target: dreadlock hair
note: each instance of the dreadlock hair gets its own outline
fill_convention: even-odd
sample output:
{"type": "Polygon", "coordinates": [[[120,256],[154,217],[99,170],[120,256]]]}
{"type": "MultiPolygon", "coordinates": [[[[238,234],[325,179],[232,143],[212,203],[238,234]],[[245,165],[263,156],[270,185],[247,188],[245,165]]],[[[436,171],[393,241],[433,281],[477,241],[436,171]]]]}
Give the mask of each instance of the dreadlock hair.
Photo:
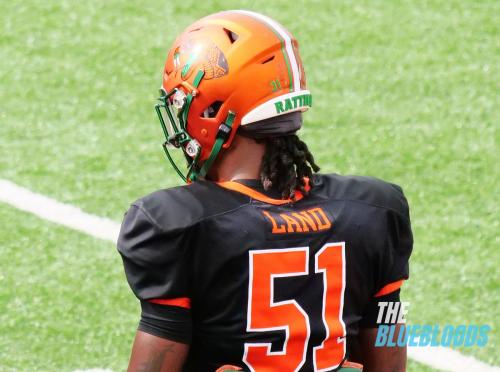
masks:
{"type": "Polygon", "coordinates": [[[260,176],[264,189],[267,190],[272,187],[280,193],[284,199],[295,199],[295,190],[300,190],[307,195],[305,177],[311,179],[313,172],[317,172],[321,169],[315,162],[312,154],[305,143],[299,139],[297,135],[293,134],[271,138],[267,138],[262,141],[266,143],[266,149],[262,163],[260,176]]]}

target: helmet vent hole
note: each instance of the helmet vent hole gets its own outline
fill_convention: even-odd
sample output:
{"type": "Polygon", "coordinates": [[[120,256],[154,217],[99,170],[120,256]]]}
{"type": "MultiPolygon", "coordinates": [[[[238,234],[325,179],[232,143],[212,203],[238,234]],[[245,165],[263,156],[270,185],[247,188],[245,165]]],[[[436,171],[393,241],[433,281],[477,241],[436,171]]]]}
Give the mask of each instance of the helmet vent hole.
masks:
{"type": "Polygon", "coordinates": [[[231,43],[232,44],[238,40],[239,36],[235,33],[225,28],[224,27],[224,31],[228,37],[231,43]]]}
{"type": "Polygon", "coordinates": [[[216,101],[214,102],[204,110],[201,116],[205,118],[212,118],[216,117],[223,103],[222,101],[216,101]]]}
{"type": "Polygon", "coordinates": [[[270,57],[262,62],[262,64],[265,64],[270,62],[274,60],[275,56],[274,55],[270,57]]]}

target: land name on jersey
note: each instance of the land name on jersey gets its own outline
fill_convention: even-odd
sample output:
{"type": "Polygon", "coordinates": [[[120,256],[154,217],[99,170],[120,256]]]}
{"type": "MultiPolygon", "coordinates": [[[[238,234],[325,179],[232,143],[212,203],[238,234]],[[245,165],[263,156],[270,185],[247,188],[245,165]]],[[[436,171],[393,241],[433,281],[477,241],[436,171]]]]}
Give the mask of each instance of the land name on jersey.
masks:
{"type": "Polygon", "coordinates": [[[326,212],[321,207],[316,207],[305,210],[296,212],[276,213],[265,211],[263,213],[271,226],[271,230],[273,234],[300,233],[304,233],[321,231],[329,229],[332,225],[332,222],[326,212]]]}

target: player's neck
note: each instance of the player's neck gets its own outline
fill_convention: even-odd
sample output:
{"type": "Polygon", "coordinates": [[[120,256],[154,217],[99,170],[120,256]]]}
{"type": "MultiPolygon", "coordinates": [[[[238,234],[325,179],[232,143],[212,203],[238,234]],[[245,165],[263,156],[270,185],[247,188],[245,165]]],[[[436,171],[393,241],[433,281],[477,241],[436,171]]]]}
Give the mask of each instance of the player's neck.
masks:
{"type": "Polygon", "coordinates": [[[256,142],[255,140],[237,135],[235,137],[231,147],[225,151],[221,153],[219,158],[213,166],[209,173],[209,179],[220,182],[242,179],[260,179],[261,162],[265,152],[265,144],[256,142]]]}

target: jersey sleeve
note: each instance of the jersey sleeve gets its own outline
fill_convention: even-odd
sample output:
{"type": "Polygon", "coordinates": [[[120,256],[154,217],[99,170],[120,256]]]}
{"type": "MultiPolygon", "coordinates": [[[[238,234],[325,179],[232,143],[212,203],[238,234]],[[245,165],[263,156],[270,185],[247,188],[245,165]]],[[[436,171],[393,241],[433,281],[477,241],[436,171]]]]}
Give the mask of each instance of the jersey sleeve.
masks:
{"type": "Polygon", "coordinates": [[[410,220],[408,203],[400,187],[392,184],[393,190],[396,191],[394,195],[394,208],[386,209],[385,214],[385,218],[381,219],[385,225],[384,228],[385,233],[382,239],[380,240],[382,244],[378,264],[378,280],[374,297],[380,297],[385,296],[400,289],[403,281],[409,278],[409,260],[413,246],[413,239],[410,220]]]}
{"type": "Polygon", "coordinates": [[[133,204],[125,215],[121,228],[117,244],[118,250],[122,257],[126,276],[131,289],[140,300],[166,305],[171,305],[188,308],[190,304],[189,277],[186,263],[188,258],[188,243],[185,229],[176,228],[169,232],[168,227],[161,226],[144,208],[141,204],[133,204]]]}

